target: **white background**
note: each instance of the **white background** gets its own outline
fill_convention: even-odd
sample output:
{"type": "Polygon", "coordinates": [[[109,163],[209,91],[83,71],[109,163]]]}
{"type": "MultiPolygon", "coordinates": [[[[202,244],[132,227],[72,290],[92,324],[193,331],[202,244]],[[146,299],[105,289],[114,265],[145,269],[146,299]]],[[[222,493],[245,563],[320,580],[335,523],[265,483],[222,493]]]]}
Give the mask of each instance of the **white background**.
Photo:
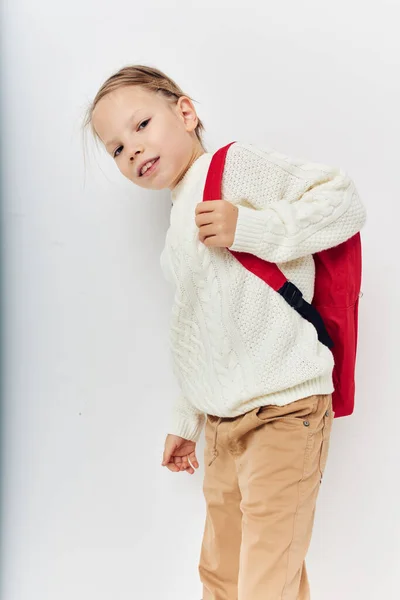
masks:
{"type": "Polygon", "coordinates": [[[400,562],[399,471],[399,216],[399,69],[398,2],[386,0],[373,3],[360,0],[249,2],[144,2],[3,0],[1,26],[2,164],[3,356],[2,433],[2,600],[201,600],[201,587],[197,571],[205,511],[202,493],[203,437],[197,451],[201,466],[195,475],[174,474],[160,466],[170,406],[178,390],[171,369],[167,341],[171,294],[158,262],[169,220],[170,191],[146,192],[123,178],[109,157],[91,148],[85,168],[81,127],[84,111],[104,80],[125,64],[144,63],[165,70],[196,102],[195,106],[206,127],[209,152],[235,139],[272,147],[287,154],[342,166],[352,176],[369,212],[363,235],[364,265],[360,318],[356,410],[352,417],[335,421],[328,464],[320,496],[308,563],[313,600],[393,600],[400,597],[394,571],[400,562]]]}

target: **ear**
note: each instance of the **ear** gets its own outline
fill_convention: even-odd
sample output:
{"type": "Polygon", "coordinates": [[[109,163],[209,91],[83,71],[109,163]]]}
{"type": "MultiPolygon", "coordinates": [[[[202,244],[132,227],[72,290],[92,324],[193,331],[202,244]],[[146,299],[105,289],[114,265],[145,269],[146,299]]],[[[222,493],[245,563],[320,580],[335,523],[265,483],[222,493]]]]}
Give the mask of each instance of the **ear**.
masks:
{"type": "Polygon", "coordinates": [[[193,103],[189,97],[185,96],[181,96],[177,102],[177,110],[179,115],[183,120],[185,127],[188,132],[194,131],[196,128],[198,123],[198,119],[196,111],[194,107],[193,103]]]}

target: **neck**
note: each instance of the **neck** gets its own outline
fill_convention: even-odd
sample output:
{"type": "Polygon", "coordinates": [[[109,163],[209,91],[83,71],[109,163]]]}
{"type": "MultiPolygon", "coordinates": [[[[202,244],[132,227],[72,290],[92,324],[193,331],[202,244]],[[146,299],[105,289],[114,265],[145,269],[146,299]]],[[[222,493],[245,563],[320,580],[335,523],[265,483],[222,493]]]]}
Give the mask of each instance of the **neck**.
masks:
{"type": "Polygon", "coordinates": [[[172,188],[171,192],[171,196],[172,204],[182,196],[191,184],[192,181],[196,181],[198,174],[202,172],[202,165],[205,164],[204,161],[208,162],[208,157],[212,156],[212,154],[203,150],[197,154],[192,159],[188,165],[185,169],[184,173],[181,177],[176,185],[172,188]]]}
{"type": "Polygon", "coordinates": [[[196,161],[199,157],[206,153],[206,152],[202,146],[197,146],[194,151],[190,158],[188,163],[177,179],[171,187],[170,189],[172,192],[175,188],[182,180],[191,167],[196,161]]]}

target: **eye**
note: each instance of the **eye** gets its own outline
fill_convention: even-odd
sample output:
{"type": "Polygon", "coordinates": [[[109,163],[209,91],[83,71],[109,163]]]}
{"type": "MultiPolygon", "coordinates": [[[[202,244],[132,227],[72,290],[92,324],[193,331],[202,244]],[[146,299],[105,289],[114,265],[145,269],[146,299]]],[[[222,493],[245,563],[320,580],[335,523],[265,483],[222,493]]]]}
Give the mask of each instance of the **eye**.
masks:
{"type": "Polygon", "coordinates": [[[140,124],[139,128],[140,130],[140,127],[144,124],[148,125],[146,124],[149,123],[150,119],[148,119],[144,121],[140,124]]]}
{"type": "Polygon", "coordinates": [[[117,148],[113,154],[114,159],[115,158],[119,155],[117,154],[116,154],[119,149],[123,147],[121,146],[118,148],[117,148]]]}

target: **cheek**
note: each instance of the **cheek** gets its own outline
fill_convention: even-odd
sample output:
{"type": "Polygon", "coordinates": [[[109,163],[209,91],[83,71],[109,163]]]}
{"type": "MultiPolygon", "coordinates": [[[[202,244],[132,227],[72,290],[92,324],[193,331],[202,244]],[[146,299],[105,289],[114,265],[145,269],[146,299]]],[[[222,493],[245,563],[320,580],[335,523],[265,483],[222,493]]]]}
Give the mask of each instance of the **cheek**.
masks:
{"type": "Polygon", "coordinates": [[[164,124],[163,126],[158,128],[154,128],[148,141],[154,143],[160,150],[160,152],[168,150],[171,146],[171,141],[177,136],[178,132],[170,127],[168,127],[164,124]]]}
{"type": "Polygon", "coordinates": [[[137,183],[137,177],[136,179],[134,173],[133,169],[133,166],[128,163],[130,162],[125,160],[125,161],[122,160],[117,163],[117,167],[121,174],[132,182],[137,183]]]}
{"type": "Polygon", "coordinates": [[[117,167],[121,173],[125,176],[128,176],[128,171],[129,171],[127,163],[127,161],[123,161],[122,159],[117,163],[117,167]]]}

